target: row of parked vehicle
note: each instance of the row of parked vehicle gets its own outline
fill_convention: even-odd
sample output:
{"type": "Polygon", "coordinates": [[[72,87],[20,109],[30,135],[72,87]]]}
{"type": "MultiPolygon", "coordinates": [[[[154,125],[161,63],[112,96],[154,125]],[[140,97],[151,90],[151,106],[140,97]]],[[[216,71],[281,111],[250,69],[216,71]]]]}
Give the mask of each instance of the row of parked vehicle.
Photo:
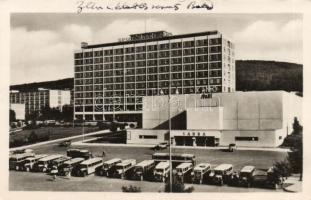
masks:
{"type": "MultiPolygon", "coordinates": [[[[123,160],[119,158],[115,158],[105,161],[100,157],[93,157],[89,151],[84,149],[69,149],[66,156],[58,154],[51,155],[41,154],[35,154],[32,152],[19,153],[10,155],[9,168],[14,170],[52,173],[61,176],[79,176],[83,177],[95,173],[96,175],[126,179],[158,181],[164,182],[169,178],[170,168],[169,158],[172,160],[172,169],[173,178],[181,182],[204,184],[214,184],[221,185],[225,184],[237,186],[245,186],[249,187],[254,185],[255,177],[255,166],[246,166],[241,169],[239,173],[233,171],[233,165],[229,164],[221,164],[213,168],[211,164],[205,163],[196,164],[195,156],[191,154],[172,154],[171,156],[167,153],[154,153],[151,159],[136,163],[136,159],[127,159],[123,160]]],[[[269,184],[269,170],[265,173],[267,173],[266,179],[264,180],[265,184],[269,184]]]]}

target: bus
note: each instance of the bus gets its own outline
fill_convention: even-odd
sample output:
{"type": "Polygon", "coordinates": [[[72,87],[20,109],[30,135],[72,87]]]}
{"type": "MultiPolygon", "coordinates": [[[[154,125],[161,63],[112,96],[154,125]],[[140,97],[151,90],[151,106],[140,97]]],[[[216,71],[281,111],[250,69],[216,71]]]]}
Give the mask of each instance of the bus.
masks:
{"type": "Polygon", "coordinates": [[[96,158],[91,158],[80,163],[77,167],[77,176],[81,176],[84,177],[93,173],[98,170],[98,168],[102,166],[103,165],[103,161],[102,158],[98,157],[94,157],[96,158]]]}
{"type": "Polygon", "coordinates": [[[19,154],[14,154],[9,156],[9,169],[12,170],[12,169],[19,170],[21,165],[24,161],[25,159],[30,157],[34,157],[35,154],[33,153],[23,153],[19,154]]]}
{"type": "Polygon", "coordinates": [[[229,182],[233,173],[233,165],[231,164],[220,164],[222,165],[218,165],[209,175],[209,176],[212,180],[214,184],[222,186],[224,184],[225,184],[229,182]]]}
{"type": "Polygon", "coordinates": [[[134,159],[126,159],[128,160],[123,160],[122,162],[115,165],[114,174],[113,176],[116,177],[120,177],[121,179],[125,179],[125,176],[126,178],[128,174],[129,176],[130,169],[133,168],[136,163],[136,160],[134,159]]]}
{"type": "Polygon", "coordinates": [[[208,163],[201,163],[197,165],[196,165],[193,170],[192,175],[192,180],[194,183],[198,183],[201,184],[206,181],[208,180],[208,176],[211,171],[211,165],[208,163]]]}
{"type": "Polygon", "coordinates": [[[46,157],[39,159],[38,162],[35,163],[33,167],[33,170],[37,172],[47,172],[48,168],[48,167],[52,161],[57,159],[61,157],[63,157],[63,155],[59,154],[53,154],[55,155],[50,155],[46,157]]]}
{"type": "Polygon", "coordinates": [[[22,166],[21,165],[21,170],[26,171],[28,172],[33,170],[33,167],[36,162],[38,162],[39,159],[49,156],[46,154],[38,154],[33,157],[30,157],[25,159],[22,166]]]}
{"type": "Polygon", "coordinates": [[[123,161],[119,158],[114,158],[104,162],[102,167],[98,169],[98,170],[97,174],[101,176],[107,176],[107,177],[111,175],[113,168],[116,164],[120,163],[123,161]]]}
{"type": "MultiPolygon", "coordinates": [[[[186,163],[184,162],[191,163],[194,165],[196,164],[196,157],[192,154],[173,154],[171,155],[173,168],[175,167],[181,163],[186,163]]],[[[152,159],[156,161],[157,163],[167,161],[169,160],[169,153],[155,153],[152,155],[152,159]]]]}
{"type": "Polygon", "coordinates": [[[154,177],[154,178],[156,181],[160,181],[165,182],[165,181],[169,176],[170,169],[170,165],[168,161],[163,161],[165,162],[159,162],[156,166],[153,173],[154,177]]]}
{"type": "Polygon", "coordinates": [[[49,163],[48,167],[48,171],[51,171],[54,165],[57,169],[58,169],[60,165],[66,161],[70,160],[71,158],[72,157],[63,156],[61,157],[56,159],[49,163]]]}
{"type": "Polygon", "coordinates": [[[154,160],[145,160],[135,165],[133,169],[133,176],[132,178],[134,179],[143,181],[145,178],[145,180],[148,179],[150,180],[151,177],[156,164],[154,160]]]}
{"type": "Polygon", "coordinates": [[[175,175],[177,180],[183,183],[186,181],[192,180],[191,179],[191,173],[193,169],[193,164],[191,163],[183,163],[179,164],[176,168],[176,173],[175,175]]]}
{"type": "Polygon", "coordinates": [[[84,149],[68,149],[67,152],[67,156],[73,158],[75,158],[80,157],[85,159],[89,159],[93,157],[91,152],[88,151],[90,150],[84,149]]]}
{"type": "Polygon", "coordinates": [[[72,174],[75,175],[76,169],[79,164],[85,160],[84,158],[73,158],[71,159],[66,161],[62,164],[59,167],[58,171],[58,175],[63,176],[67,176],[67,175],[71,176],[72,174]]]}

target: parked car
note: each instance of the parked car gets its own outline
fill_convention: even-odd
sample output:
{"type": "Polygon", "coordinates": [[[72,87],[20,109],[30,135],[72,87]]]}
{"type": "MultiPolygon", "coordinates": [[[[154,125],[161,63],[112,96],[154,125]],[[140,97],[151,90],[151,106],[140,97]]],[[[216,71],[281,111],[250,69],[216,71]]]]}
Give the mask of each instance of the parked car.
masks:
{"type": "Polygon", "coordinates": [[[157,181],[165,182],[165,181],[169,176],[170,168],[169,161],[165,161],[163,162],[159,162],[156,166],[154,170],[153,176],[154,174],[154,179],[157,181]]]}
{"type": "Polygon", "coordinates": [[[192,181],[195,183],[197,183],[202,184],[202,183],[207,181],[208,180],[208,176],[211,171],[211,165],[208,163],[201,163],[197,165],[194,168],[192,174],[191,172],[192,177],[192,181]]]}
{"type": "Polygon", "coordinates": [[[255,170],[255,167],[253,166],[244,166],[240,171],[239,176],[240,180],[240,184],[238,185],[249,187],[252,185],[253,181],[254,174],[255,170]]]}
{"type": "Polygon", "coordinates": [[[224,184],[228,183],[233,172],[233,165],[229,164],[222,164],[220,165],[219,165],[211,172],[209,176],[214,184],[222,186],[224,184]]]}
{"type": "Polygon", "coordinates": [[[133,179],[144,181],[142,180],[150,180],[153,173],[154,167],[155,169],[156,162],[153,160],[145,160],[135,165],[133,169],[133,179]]]}
{"type": "Polygon", "coordinates": [[[193,169],[193,164],[191,163],[183,163],[179,164],[176,168],[176,172],[175,177],[176,175],[176,180],[178,180],[178,181],[183,183],[184,182],[191,180],[191,173],[193,169]]]}
{"type": "Polygon", "coordinates": [[[77,167],[76,175],[84,177],[90,174],[91,174],[95,173],[98,169],[98,168],[102,166],[103,162],[102,158],[98,157],[94,157],[96,158],[91,158],[80,163],[77,167]]]}
{"type": "Polygon", "coordinates": [[[23,164],[25,159],[29,158],[30,157],[34,157],[35,154],[33,153],[22,153],[18,154],[13,154],[9,156],[9,168],[10,170],[14,169],[18,171],[23,164]]]}
{"type": "Polygon", "coordinates": [[[63,157],[63,155],[59,154],[53,154],[55,155],[50,155],[46,157],[44,157],[38,160],[39,161],[35,163],[33,167],[33,170],[37,172],[46,172],[48,171],[48,167],[52,161],[57,159],[61,157],[63,157]]]}
{"type": "Polygon", "coordinates": [[[114,158],[104,162],[102,166],[103,167],[98,168],[97,174],[101,176],[107,176],[107,177],[111,175],[112,175],[113,171],[113,167],[117,164],[122,162],[123,161],[119,158],[114,158]]]}
{"type": "Polygon", "coordinates": [[[60,165],[61,165],[66,161],[70,160],[71,158],[72,157],[63,156],[54,160],[49,163],[47,171],[50,172],[53,168],[53,167],[57,169],[58,169],[60,165]]]}
{"type": "Polygon", "coordinates": [[[93,156],[91,152],[88,151],[90,150],[84,149],[68,149],[67,152],[67,156],[72,158],[76,158],[78,157],[86,159],[86,160],[92,158],[93,156]]]}
{"type": "Polygon", "coordinates": [[[231,143],[230,145],[229,143],[228,150],[229,152],[233,152],[237,149],[237,145],[235,143],[231,143]]]}
{"type": "Polygon", "coordinates": [[[59,144],[60,147],[67,147],[71,146],[71,140],[67,140],[63,141],[60,143],[59,144]]]}
{"type": "Polygon", "coordinates": [[[84,158],[74,158],[69,160],[68,160],[64,162],[64,163],[59,166],[58,171],[58,175],[63,176],[72,175],[76,175],[76,176],[78,175],[74,172],[78,172],[77,171],[76,169],[79,164],[85,160],[84,158]]]}
{"type": "Polygon", "coordinates": [[[129,175],[131,176],[131,174],[129,174],[130,170],[133,168],[136,163],[136,160],[134,159],[126,159],[128,160],[123,160],[122,162],[115,165],[114,176],[115,177],[121,177],[119,178],[124,179],[129,175]]]}
{"type": "Polygon", "coordinates": [[[167,149],[169,144],[167,143],[169,142],[162,142],[158,144],[153,147],[153,150],[160,150],[167,149]]]}
{"type": "Polygon", "coordinates": [[[38,162],[38,160],[41,160],[39,159],[49,156],[46,154],[38,154],[33,157],[30,157],[25,159],[22,166],[21,165],[21,170],[29,172],[29,171],[33,171],[33,167],[36,162],[38,162]]]}

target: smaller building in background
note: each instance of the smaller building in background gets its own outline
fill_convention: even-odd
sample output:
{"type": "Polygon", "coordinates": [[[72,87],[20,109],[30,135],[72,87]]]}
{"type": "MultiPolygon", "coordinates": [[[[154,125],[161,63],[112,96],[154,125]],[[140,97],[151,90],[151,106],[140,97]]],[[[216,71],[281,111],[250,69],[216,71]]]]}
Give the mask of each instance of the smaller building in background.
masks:
{"type": "Polygon", "coordinates": [[[39,88],[36,91],[22,92],[15,90],[11,90],[10,93],[10,104],[24,104],[25,106],[25,115],[29,114],[35,111],[40,111],[43,107],[58,108],[60,111],[64,105],[69,105],[71,102],[71,94],[70,90],[53,90],[41,88],[39,88]]]}
{"type": "Polygon", "coordinates": [[[23,103],[12,103],[14,104],[10,104],[10,109],[14,111],[15,112],[15,116],[16,120],[25,120],[25,104],[23,103]]]}

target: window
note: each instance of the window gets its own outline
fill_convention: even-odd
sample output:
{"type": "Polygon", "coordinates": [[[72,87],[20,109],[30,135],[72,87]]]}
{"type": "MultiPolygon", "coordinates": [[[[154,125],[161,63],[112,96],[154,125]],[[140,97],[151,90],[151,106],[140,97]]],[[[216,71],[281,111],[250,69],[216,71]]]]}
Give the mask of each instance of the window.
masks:
{"type": "Polygon", "coordinates": [[[258,137],[235,137],[235,141],[258,141],[258,137]]]}
{"type": "Polygon", "coordinates": [[[158,138],[157,135],[139,135],[139,139],[157,139],[158,138]]]}

